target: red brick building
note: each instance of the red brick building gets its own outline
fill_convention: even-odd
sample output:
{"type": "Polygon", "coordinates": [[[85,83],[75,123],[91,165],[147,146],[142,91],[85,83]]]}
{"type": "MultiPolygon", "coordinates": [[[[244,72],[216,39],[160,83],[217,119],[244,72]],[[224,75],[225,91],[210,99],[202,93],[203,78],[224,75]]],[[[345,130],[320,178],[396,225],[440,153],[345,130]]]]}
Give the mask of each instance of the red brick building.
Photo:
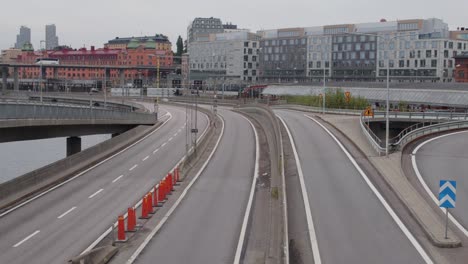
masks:
{"type": "Polygon", "coordinates": [[[455,72],[455,78],[456,82],[468,82],[468,52],[464,52],[459,55],[454,57],[455,59],[455,63],[456,67],[455,72]]]}
{"type": "MultiPolygon", "coordinates": [[[[89,50],[85,48],[74,50],[66,48],[55,51],[35,51],[29,46],[23,48],[21,54],[17,59],[17,63],[34,64],[38,58],[54,58],[59,59],[60,65],[72,65],[103,66],[107,65],[112,66],[154,66],[154,70],[125,70],[125,79],[139,79],[154,80],[156,77],[157,67],[165,67],[172,66],[173,62],[173,57],[172,50],[164,46],[161,50],[155,42],[150,41],[143,43],[135,41],[131,42],[123,49],[112,49],[106,48],[95,49],[93,45],[89,50]]],[[[52,69],[46,69],[46,78],[70,79],[83,80],[102,80],[104,77],[104,70],[94,69],[66,68],[68,69],[58,69],[55,77],[52,69]]],[[[19,74],[20,78],[39,78],[39,68],[19,68],[19,74]]],[[[118,70],[110,70],[109,80],[117,84],[120,80],[120,76],[118,70]]]]}

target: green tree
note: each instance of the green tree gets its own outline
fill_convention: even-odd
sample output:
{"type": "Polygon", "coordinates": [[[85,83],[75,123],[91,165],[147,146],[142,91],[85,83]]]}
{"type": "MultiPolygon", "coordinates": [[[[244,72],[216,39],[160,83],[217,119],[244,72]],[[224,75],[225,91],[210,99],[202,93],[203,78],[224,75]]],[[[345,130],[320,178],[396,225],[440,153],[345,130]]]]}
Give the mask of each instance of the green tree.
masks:
{"type": "Polygon", "coordinates": [[[182,37],[179,34],[176,44],[176,56],[181,56],[183,54],[184,46],[182,37]]]}

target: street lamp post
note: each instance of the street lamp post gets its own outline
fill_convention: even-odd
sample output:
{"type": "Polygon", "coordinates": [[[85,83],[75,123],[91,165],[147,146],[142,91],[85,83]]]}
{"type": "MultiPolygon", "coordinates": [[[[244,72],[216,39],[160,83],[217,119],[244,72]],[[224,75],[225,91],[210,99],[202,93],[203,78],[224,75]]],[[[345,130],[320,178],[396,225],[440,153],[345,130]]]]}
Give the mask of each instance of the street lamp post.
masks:
{"type": "Polygon", "coordinates": [[[278,72],[278,83],[281,83],[281,79],[280,72],[281,68],[279,67],[276,68],[276,69],[278,72]]]}
{"type": "MultiPolygon", "coordinates": [[[[43,76],[43,71],[42,64],[43,66],[43,61],[40,61],[40,74],[39,72],[40,78],[39,86],[40,92],[40,102],[43,103],[43,90],[42,86],[43,76]]],[[[46,44],[45,43],[45,41],[41,39],[40,44],[42,56],[40,57],[44,57],[44,50],[42,48],[42,43],[46,44]]],[[[44,47],[46,47],[45,45],[44,47]]]]}
{"type": "MultiPolygon", "coordinates": [[[[387,65],[387,76],[386,81],[387,83],[386,87],[387,91],[386,102],[386,132],[385,139],[386,145],[385,149],[386,157],[388,157],[389,153],[389,127],[390,123],[389,118],[389,109],[390,91],[389,87],[390,77],[389,79],[390,73],[390,64],[388,60],[387,65]]],[[[358,33],[344,33],[350,35],[367,36],[371,36],[383,39],[385,40],[386,39],[382,36],[374,34],[358,33]]],[[[387,40],[386,40],[388,48],[390,45],[391,41],[395,40],[399,38],[407,37],[409,35],[397,35],[393,37],[392,37],[387,40]]]]}
{"type": "Polygon", "coordinates": [[[326,79],[326,69],[324,65],[323,85],[323,114],[325,114],[326,108],[326,83],[325,85],[326,79]]]}

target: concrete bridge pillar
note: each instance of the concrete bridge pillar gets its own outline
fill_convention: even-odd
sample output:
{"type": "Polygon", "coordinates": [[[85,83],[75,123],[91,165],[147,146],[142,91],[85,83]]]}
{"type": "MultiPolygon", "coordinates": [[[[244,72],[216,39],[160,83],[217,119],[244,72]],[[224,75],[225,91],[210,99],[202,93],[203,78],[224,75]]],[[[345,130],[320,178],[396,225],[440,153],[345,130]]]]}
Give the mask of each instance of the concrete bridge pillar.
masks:
{"type": "Polygon", "coordinates": [[[1,68],[2,74],[2,94],[5,94],[7,90],[7,79],[8,71],[8,67],[3,67],[1,68]]]}
{"type": "Polygon", "coordinates": [[[77,153],[81,151],[81,138],[79,137],[68,137],[67,140],[67,147],[66,151],[67,153],[67,157],[77,153]]]}
{"type": "Polygon", "coordinates": [[[19,76],[18,72],[18,69],[19,68],[15,67],[13,69],[14,86],[14,91],[19,91],[19,82],[18,77],[19,79],[18,74],[19,76]]]}

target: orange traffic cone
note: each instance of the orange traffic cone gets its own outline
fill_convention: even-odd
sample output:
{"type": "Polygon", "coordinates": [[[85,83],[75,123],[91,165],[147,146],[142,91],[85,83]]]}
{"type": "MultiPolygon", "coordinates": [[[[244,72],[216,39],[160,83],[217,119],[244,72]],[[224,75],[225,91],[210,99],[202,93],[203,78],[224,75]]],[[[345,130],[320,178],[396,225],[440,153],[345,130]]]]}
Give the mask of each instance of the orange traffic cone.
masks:
{"type": "Polygon", "coordinates": [[[178,166],[176,169],[175,167],[174,174],[174,185],[177,186],[178,186],[180,181],[180,177],[179,172],[180,172],[178,166]]]}
{"type": "Polygon", "coordinates": [[[127,227],[127,232],[135,232],[136,230],[135,231],[136,222],[136,218],[135,211],[133,207],[129,207],[128,210],[127,227]]]}
{"type": "Polygon", "coordinates": [[[153,214],[155,213],[153,209],[153,201],[152,194],[150,191],[147,195],[147,210],[149,214],[153,214]]]}
{"type": "Polygon", "coordinates": [[[159,206],[158,199],[158,188],[156,188],[156,185],[153,190],[153,207],[157,207],[159,206]]]}
{"type": "Polygon", "coordinates": [[[119,242],[123,242],[127,241],[125,233],[125,227],[124,218],[123,216],[119,216],[118,219],[118,228],[117,241],[119,242]]]}
{"type": "Polygon", "coordinates": [[[147,201],[147,197],[146,195],[143,199],[141,207],[141,214],[140,219],[147,219],[149,218],[148,214],[147,201]]]}
{"type": "Polygon", "coordinates": [[[163,187],[164,189],[163,182],[161,181],[158,187],[158,199],[159,203],[162,203],[160,204],[164,203],[164,194],[163,187]]]}

